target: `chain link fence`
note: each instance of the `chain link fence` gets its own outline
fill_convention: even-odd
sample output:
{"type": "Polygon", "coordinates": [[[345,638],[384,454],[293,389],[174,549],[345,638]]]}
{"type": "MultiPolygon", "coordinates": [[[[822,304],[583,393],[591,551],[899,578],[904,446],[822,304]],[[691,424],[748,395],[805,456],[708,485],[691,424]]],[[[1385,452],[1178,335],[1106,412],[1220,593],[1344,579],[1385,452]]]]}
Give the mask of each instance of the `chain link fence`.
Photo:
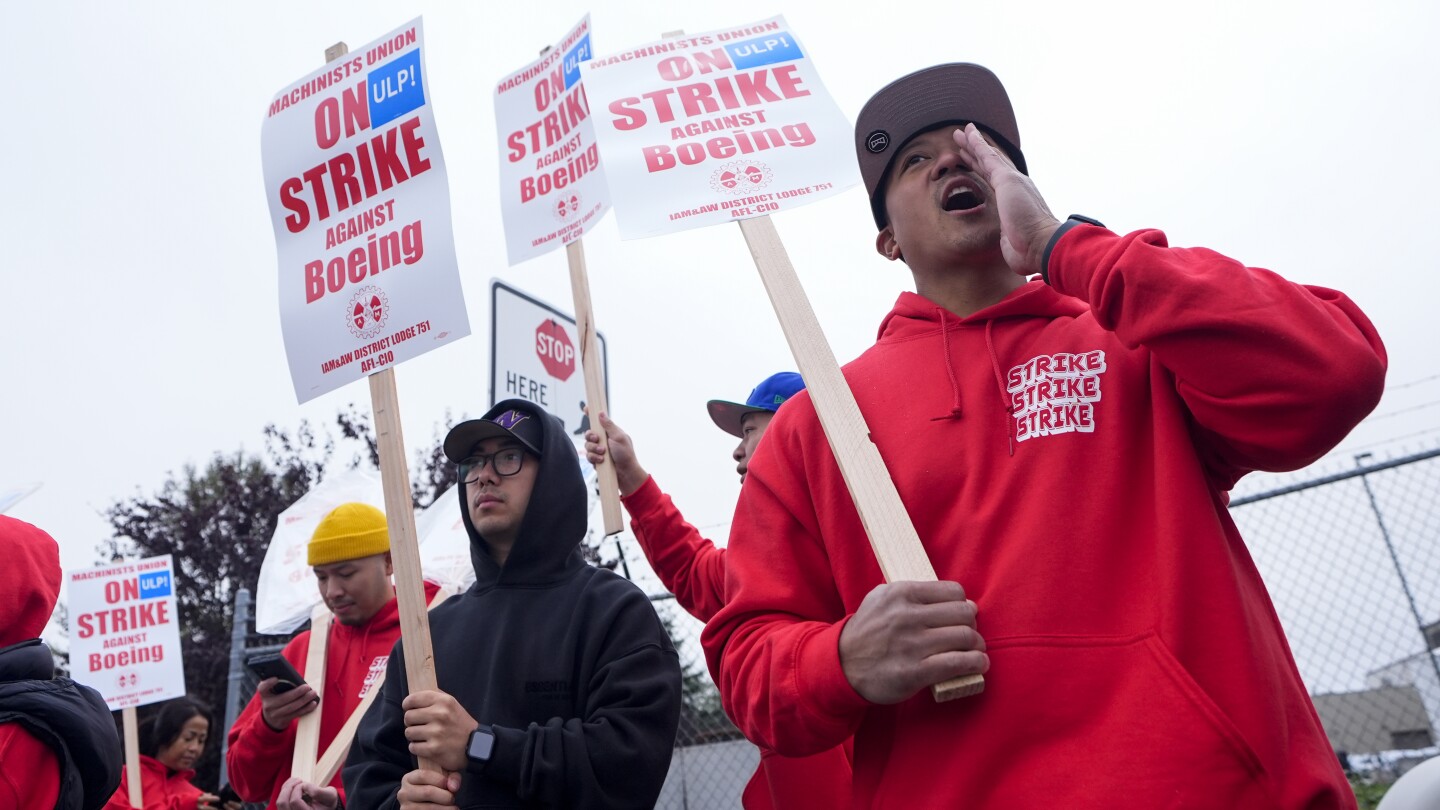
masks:
{"type": "MultiPolygon", "coordinates": [[[[1367,808],[1399,774],[1439,752],[1436,729],[1440,727],[1440,521],[1440,448],[1384,459],[1358,455],[1348,467],[1336,460],[1288,476],[1251,475],[1233,495],[1230,510],[1268,587],[1302,675],[1333,746],[1367,808]]],[[[725,716],[699,644],[701,623],[681,609],[649,570],[636,542],[628,533],[601,543],[601,555],[648,592],[678,648],[684,677],[682,717],[671,769],[657,806],[666,810],[702,810],[739,807],[741,791],[758,764],[758,752],[725,716]]],[[[277,637],[258,637],[243,628],[235,637],[227,727],[253,692],[255,680],[243,669],[243,653],[276,647],[277,637]]],[[[249,616],[249,593],[237,600],[237,615],[249,616]]]]}
{"type": "Polygon", "coordinates": [[[1250,476],[1231,500],[1231,512],[1264,579],[1287,634],[1296,662],[1335,750],[1362,799],[1362,807],[1410,767],[1437,753],[1436,723],[1440,720],[1440,590],[1440,448],[1384,459],[1362,454],[1346,462],[1337,459],[1290,476],[1250,476]]]}

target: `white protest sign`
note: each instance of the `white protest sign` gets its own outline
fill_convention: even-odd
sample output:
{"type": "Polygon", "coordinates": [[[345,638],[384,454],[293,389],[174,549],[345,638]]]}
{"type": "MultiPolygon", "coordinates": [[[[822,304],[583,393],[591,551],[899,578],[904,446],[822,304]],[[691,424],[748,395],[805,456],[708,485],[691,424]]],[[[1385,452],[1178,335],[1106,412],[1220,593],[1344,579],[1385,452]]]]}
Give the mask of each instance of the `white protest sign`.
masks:
{"type": "Polygon", "coordinates": [[[41,483],[30,483],[8,488],[0,488],[0,514],[4,514],[7,510],[40,488],[41,483]]]}
{"type": "MultiPolygon", "coordinates": [[[[491,404],[509,397],[528,400],[560,418],[568,432],[580,443],[590,424],[583,411],[586,396],[584,376],[580,368],[575,318],[557,308],[497,280],[492,280],[491,380],[490,385],[491,404]]],[[[603,334],[597,332],[601,368],[608,371],[606,343],[603,334]]]]}
{"type": "Polygon", "coordinates": [[[435,124],[423,52],[423,28],[419,18],[282,89],[271,103],[262,130],[262,162],[277,244],[281,322],[292,379],[299,401],[304,401],[470,334],[455,255],[445,165],[435,124]]]}
{"type": "Polygon", "coordinates": [[[426,579],[458,593],[468,588],[476,580],[470,553],[470,539],[462,521],[461,506],[455,484],[436,497],[435,501],[417,517],[416,526],[421,564],[426,579]]]}
{"type": "Polygon", "coordinates": [[[132,562],[67,572],[69,615],[71,619],[70,648],[71,678],[98,691],[112,711],[172,699],[186,694],[175,594],[174,565],[170,554],[132,562]]]}
{"type": "Polygon", "coordinates": [[[578,239],[604,216],[610,205],[609,193],[599,165],[599,155],[579,65],[591,56],[589,15],[537,60],[501,79],[496,85],[494,99],[499,151],[499,183],[509,262],[512,266],[578,239]]]}
{"type": "Polygon", "coordinates": [[[739,28],[670,38],[583,63],[584,81],[622,238],[638,238],[769,214],[838,193],[859,181],[850,124],[828,95],[810,58],[781,16],[739,28]]]}

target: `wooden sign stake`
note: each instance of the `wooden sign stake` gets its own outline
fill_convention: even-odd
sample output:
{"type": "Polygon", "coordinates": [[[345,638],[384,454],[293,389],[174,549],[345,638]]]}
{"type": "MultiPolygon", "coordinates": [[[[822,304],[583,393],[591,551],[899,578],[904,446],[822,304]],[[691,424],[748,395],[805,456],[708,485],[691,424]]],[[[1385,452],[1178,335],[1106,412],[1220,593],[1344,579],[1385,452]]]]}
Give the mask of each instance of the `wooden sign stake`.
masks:
{"type": "MultiPolygon", "coordinates": [[[[602,411],[608,413],[603,361],[600,355],[592,308],[582,239],[577,239],[566,246],[580,345],[580,357],[585,378],[590,428],[600,436],[602,444],[608,442],[608,436],[598,416],[602,411]]],[[[606,537],[621,532],[624,528],[616,470],[608,456],[597,466],[604,531],[606,537]]]]}
{"type": "MultiPolygon", "coordinates": [[[[393,367],[370,375],[369,381],[377,440],[398,607],[400,617],[407,680],[410,693],[437,689],[433,654],[428,624],[413,507],[393,367]]],[[[325,50],[327,63],[349,53],[348,46],[342,41],[325,50]]],[[[432,761],[422,758],[417,762],[420,770],[440,771],[432,761]]]]}
{"type": "MultiPolygon", "coordinates": [[[[937,581],[936,575],[868,429],[854,397],[836,361],[770,216],[739,220],[740,226],[833,452],[887,582],[904,581],[937,581]]],[[[959,677],[932,686],[932,695],[938,703],[983,692],[983,675],[959,677]]],[[[666,38],[683,35],[683,29],[662,34],[666,38]]]]}
{"type": "MultiPolygon", "coordinates": [[[[770,217],[764,216],[738,222],[793,354],[885,578],[889,581],[935,581],[937,576],[866,425],[856,401],[834,357],[770,217]]],[[[932,694],[938,703],[983,692],[984,676],[975,674],[932,685],[932,694]]]]}
{"type": "MultiPolygon", "coordinates": [[[[437,686],[410,487],[393,368],[372,374],[369,379],[379,453],[385,504],[390,537],[396,594],[401,622],[406,674],[409,692],[435,690],[437,686]]],[[[437,767],[427,759],[419,759],[419,769],[437,771],[437,767]]]]}
{"type": "Polygon", "coordinates": [[[298,719],[290,774],[311,783],[318,752],[321,717],[325,699],[324,692],[329,632],[332,614],[323,603],[316,606],[312,612],[310,635],[304,673],[305,680],[314,690],[318,699],[316,709],[298,719]]]}
{"type": "Polygon", "coordinates": [[[125,752],[124,753],[128,798],[131,805],[136,808],[144,807],[143,800],[142,781],[139,757],[138,730],[136,708],[132,706],[122,709],[122,720],[125,752]]]}
{"type": "MultiPolygon", "coordinates": [[[[376,700],[385,682],[385,672],[382,670],[373,682],[361,701],[351,713],[315,766],[315,779],[309,780],[313,784],[324,786],[330,784],[345,761],[361,720],[370,707],[376,700]]],[[[430,602],[428,609],[432,610],[454,594],[447,588],[442,588],[430,602]]]]}

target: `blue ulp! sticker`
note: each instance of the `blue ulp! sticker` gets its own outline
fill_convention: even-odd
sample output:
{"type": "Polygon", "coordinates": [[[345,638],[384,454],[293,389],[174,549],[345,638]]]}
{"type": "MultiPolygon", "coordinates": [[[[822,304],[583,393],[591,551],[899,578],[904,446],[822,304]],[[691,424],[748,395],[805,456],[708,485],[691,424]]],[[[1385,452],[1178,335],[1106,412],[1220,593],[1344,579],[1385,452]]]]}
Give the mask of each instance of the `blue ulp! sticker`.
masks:
{"type": "Polygon", "coordinates": [[[144,573],[139,576],[139,595],[142,600],[146,599],[163,597],[172,595],[172,579],[169,571],[160,571],[151,573],[144,573]]]}
{"type": "Polygon", "coordinates": [[[569,89],[580,80],[580,64],[592,58],[589,36],[585,34],[565,55],[563,61],[563,69],[565,88],[569,89]]]}
{"type": "Polygon", "coordinates": [[[797,44],[787,33],[777,33],[726,45],[725,50],[729,55],[736,69],[743,70],[775,63],[798,60],[804,57],[797,44]]]}
{"type": "Polygon", "coordinates": [[[416,49],[370,72],[368,76],[368,98],[371,128],[376,129],[421,106],[425,103],[420,63],[420,50],[416,49]]]}

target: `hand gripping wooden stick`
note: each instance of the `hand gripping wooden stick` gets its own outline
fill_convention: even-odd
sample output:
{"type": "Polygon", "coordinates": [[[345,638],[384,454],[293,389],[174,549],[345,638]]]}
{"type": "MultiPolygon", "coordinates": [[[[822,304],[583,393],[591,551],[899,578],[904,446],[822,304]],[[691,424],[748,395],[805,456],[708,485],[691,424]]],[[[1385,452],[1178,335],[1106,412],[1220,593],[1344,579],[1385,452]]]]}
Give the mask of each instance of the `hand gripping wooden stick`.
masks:
{"type": "MultiPolygon", "coordinates": [[[[600,436],[602,445],[608,446],[608,436],[599,419],[599,414],[608,411],[603,362],[595,329],[582,240],[577,238],[566,246],[580,345],[580,358],[585,380],[590,429],[600,436]]],[[[616,534],[624,529],[616,470],[607,453],[606,459],[596,466],[605,536],[616,534]]]]}
{"type": "MultiPolygon", "coordinates": [[[[935,581],[937,577],[876,446],[872,442],[859,407],[833,355],[771,219],[767,215],[738,222],[801,373],[886,581],[935,581]]],[[[985,688],[982,674],[952,679],[932,686],[934,700],[942,702],[979,693],[985,688]]]]}

